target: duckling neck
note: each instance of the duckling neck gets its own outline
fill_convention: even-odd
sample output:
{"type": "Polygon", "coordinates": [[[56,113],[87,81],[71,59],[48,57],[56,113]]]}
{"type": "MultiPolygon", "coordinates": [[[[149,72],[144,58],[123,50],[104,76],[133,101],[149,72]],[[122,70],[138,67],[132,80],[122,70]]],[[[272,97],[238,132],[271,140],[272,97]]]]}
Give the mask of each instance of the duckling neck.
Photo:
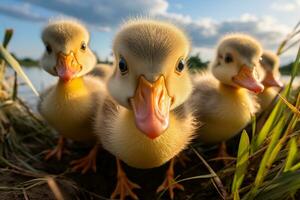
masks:
{"type": "Polygon", "coordinates": [[[59,90],[63,90],[65,92],[75,91],[79,91],[85,88],[84,80],[83,77],[78,77],[66,82],[60,79],[59,80],[57,85],[57,89],[59,90]]]}
{"type": "Polygon", "coordinates": [[[79,77],[71,80],[67,82],[65,82],[61,80],[58,81],[55,92],[58,97],[63,99],[63,100],[67,99],[71,99],[81,97],[87,95],[89,92],[88,88],[87,88],[83,77],[79,77]]]}
{"type": "Polygon", "coordinates": [[[245,92],[246,90],[244,88],[240,88],[225,84],[221,83],[219,85],[220,90],[225,91],[230,93],[234,93],[232,94],[236,93],[236,94],[245,92]]]}

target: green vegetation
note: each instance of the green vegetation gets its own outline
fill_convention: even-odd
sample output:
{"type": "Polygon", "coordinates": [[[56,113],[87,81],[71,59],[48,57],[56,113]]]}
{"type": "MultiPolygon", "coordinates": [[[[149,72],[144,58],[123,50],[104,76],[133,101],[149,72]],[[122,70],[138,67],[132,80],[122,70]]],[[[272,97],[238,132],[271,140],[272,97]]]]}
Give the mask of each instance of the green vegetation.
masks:
{"type": "MultiPolygon", "coordinates": [[[[281,74],[286,75],[290,75],[292,70],[293,64],[293,63],[294,62],[290,63],[281,67],[280,70],[281,74]]],[[[300,74],[300,69],[298,69],[297,74],[298,77],[300,74]]]]}
{"type": "Polygon", "coordinates": [[[195,70],[206,69],[208,66],[209,62],[203,62],[201,58],[200,59],[200,54],[198,54],[190,56],[187,62],[188,65],[191,70],[195,70]]]}
{"type": "Polygon", "coordinates": [[[21,59],[18,59],[18,63],[19,62],[21,66],[28,67],[35,67],[39,66],[39,62],[40,61],[29,58],[25,58],[21,59]]]}

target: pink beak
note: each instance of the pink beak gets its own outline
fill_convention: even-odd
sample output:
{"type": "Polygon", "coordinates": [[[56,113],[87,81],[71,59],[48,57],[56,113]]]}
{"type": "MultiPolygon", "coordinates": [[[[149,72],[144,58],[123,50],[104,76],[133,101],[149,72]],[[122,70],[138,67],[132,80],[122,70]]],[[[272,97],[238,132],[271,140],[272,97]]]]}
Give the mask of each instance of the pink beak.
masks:
{"type": "Polygon", "coordinates": [[[66,55],[62,53],[58,53],[57,58],[57,63],[55,67],[59,78],[65,82],[67,82],[72,79],[75,74],[81,70],[81,66],[77,61],[75,57],[73,52],[69,53],[71,54],[66,55]]]}
{"type": "Polygon", "coordinates": [[[263,91],[264,87],[255,77],[253,73],[253,68],[251,68],[248,66],[244,65],[240,70],[237,75],[236,75],[232,78],[233,82],[234,82],[238,85],[256,93],[259,93],[263,91]]]}
{"type": "Polygon", "coordinates": [[[138,86],[134,97],[129,100],[132,106],[135,118],[135,122],[138,129],[151,139],[154,139],[161,135],[169,126],[169,114],[171,103],[171,98],[168,94],[165,83],[165,80],[163,76],[161,76],[153,83],[151,83],[142,76],[140,76],[138,86]]]}
{"type": "Polygon", "coordinates": [[[266,75],[263,81],[262,82],[263,85],[267,87],[277,87],[281,88],[283,87],[283,83],[279,80],[275,79],[275,78],[272,72],[268,71],[266,74],[266,75]]]}

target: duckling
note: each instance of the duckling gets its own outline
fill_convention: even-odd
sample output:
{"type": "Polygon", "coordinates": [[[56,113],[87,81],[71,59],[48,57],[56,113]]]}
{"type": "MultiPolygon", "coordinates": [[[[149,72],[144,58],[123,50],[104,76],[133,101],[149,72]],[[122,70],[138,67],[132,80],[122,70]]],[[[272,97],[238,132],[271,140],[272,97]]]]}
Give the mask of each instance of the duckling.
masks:
{"type": "Polygon", "coordinates": [[[95,130],[104,148],[117,157],[118,180],[117,186],[110,198],[114,198],[119,194],[122,200],[128,195],[137,200],[137,197],[131,189],[140,187],[137,184],[130,182],[121,167],[120,160],[132,167],[143,169],[158,167],[171,160],[166,177],[162,185],[158,188],[157,193],[168,187],[171,198],[175,197],[173,192],[174,188],[183,189],[183,185],[173,184],[174,174],[173,167],[174,163],[173,158],[187,147],[193,137],[195,122],[188,105],[185,103],[192,91],[192,85],[186,65],[186,61],[190,48],[189,40],[179,28],[169,23],[147,19],[128,20],[116,34],[113,45],[113,50],[115,58],[115,65],[113,74],[107,84],[109,96],[99,111],[96,119],[95,130]]]}
{"type": "Polygon", "coordinates": [[[64,148],[65,138],[89,144],[95,145],[87,156],[71,162],[74,170],[82,170],[83,174],[91,168],[96,172],[96,158],[99,146],[95,144],[96,138],[93,133],[92,124],[93,115],[95,114],[95,106],[101,102],[102,98],[101,94],[105,92],[105,84],[91,76],[83,76],[92,70],[96,63],[96,58],[88,46],[89,40],[89,34],[85,27],[78,22],[70,20],[55,20],[50,22],[45,27],[42,32],[42,40],[45,45],[45,51],[41,59],[40,63],[44,70],[50,74],[59,77],[58,82],[44,91],[41,96],[41,99],[38,105],[38,110],[47,122],[59,132],[60,136],[57,146],[52,150],[48,150],[48,154],[44,157],[47,160],[55,155],[59,161],[61,159],[64,148]]]}
{"type": "Polygon", "coordinates": [[[263,92],[258,95],[258,99],[260,104],[261,109],[259,110],[264,111],[271,104],[276,97],[278,93],[283,86],[283,84],[280,80],[280,76],[279,67],[280,64],[279,57],[275,54],[270,51],[264,51],[262,56],[261,63],[261,67],[262,71],[259,75],[263,77],[262,84],[263,84],[265,88],[263,92]]]}
{"type": "MultiPolygon", "coordinates": [[[[195,115],[198,120],[202,122],[202,126],[197,129],[197,137],[203,142],[209,144],[214,144],[226,141],[235,135],[250,122],[252,114],[257,113],[258,105],[253,96],[248,91],[259,93],[263,91],[263,86],[256,75],[256,69],[259,64],[259,60],[262,53],[261,45],[253,38],[244,34],[235,33],[224,36],[220,41],[217,50],[215,59],[210,66],[211,72],[207,72],[199,73],[194,80],[194,91],[189,101],[195,108],[195,115]]],[[[226,155],[226,152],[220,152],[220,155],[226,155]]],[[[224,147],[224,143],[220,146],[224,147]]],[[[225,150],[222,147],[220,150],[225,150]]]]}

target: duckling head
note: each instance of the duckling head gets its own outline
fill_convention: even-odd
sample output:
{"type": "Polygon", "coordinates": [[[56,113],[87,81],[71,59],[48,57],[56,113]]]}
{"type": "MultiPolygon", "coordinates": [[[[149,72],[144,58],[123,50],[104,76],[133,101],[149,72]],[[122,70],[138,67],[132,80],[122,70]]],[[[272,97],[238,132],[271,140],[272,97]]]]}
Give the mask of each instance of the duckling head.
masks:
{"type": "Polygon", "coordinates": [[[91,50],[88,45],[89,41],[89,34],[85,27],[81,24],[75,21],[67,20],[56,20],[51,22],[42,30],[42,39],[45,46],[45,51],[41,59],[40,63],[43,68],[49,73],[53,75],[58,77],[65,82],[70,80],[81,76],[87,73],[92,70],[96,63],[96,58],[91,50]]]}
{"type": "Polygon", "coordinates": [[[261,67],[264,73],[264,78],[263,76],[262,84],[266,87],[279,87],[279,88],[283,87],[283,83],[279,80],[280,78],[279,65],[280,63],[279,58],[277,55],[270,51],[264,51],[262,57],[261,62],[260,60],[261,67]]]}
{"type": "Polygon", "coordinates": [[[257,70],[262,53],[262,49],[260,44],[253,38],[247,35],[243,34],[229,34],[222,38],[218,46],[217,51],[216,57],[212,65],[212,73],[221,83],[235,87],[240,87],[245,88],[256,93],[262,92],[264,88],[260,82],[258,77],[257,70]]]}
{"type": "Polygon", "coordinates": [[[115,71],[108,83],[108,87],[111,94],[118,103],[127,108],[133,110],[136,127],[149,138],[154,139],[163,133],[169,127],[169,112],[183,103],[189,96],[192,90],[192,86],[187,67],[186,61],[190,48],[189,40],[181,30],[172,24],[148,19],[139,19],[135,20],[131,20],[123,25],[120,30],[116,35],[113,46],[113,50],[115,58],[115,71]]]}

